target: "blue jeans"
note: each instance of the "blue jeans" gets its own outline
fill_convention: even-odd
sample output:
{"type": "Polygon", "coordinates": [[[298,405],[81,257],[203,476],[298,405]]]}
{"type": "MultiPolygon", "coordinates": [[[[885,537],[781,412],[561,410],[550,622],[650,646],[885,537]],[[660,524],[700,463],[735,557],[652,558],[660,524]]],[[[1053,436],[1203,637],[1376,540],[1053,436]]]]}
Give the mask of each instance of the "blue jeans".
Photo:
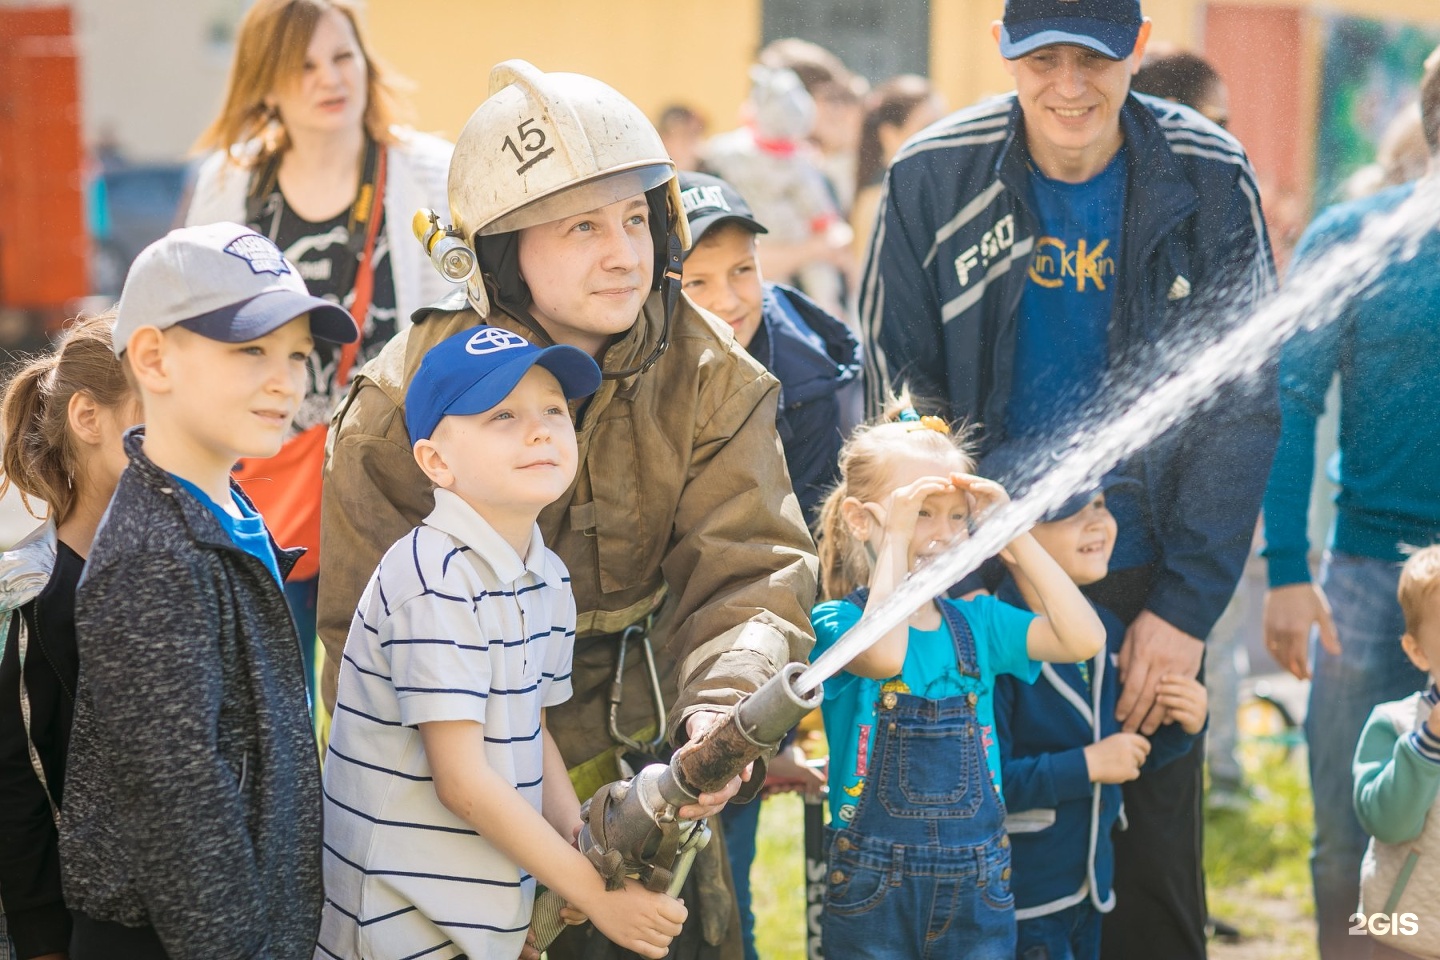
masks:
{"type": "Polygon", "coordinates": [[[1098,960],[1100,954],[1102,915],[1086,900],[1071,907],[1043,916],[1017,921],[1017,960],[1098,960]]]}
{"type": "Polygon", "coordinates": [[[762,800],[758,797],[746,804],[727,804],[720,813],[726,850],[732,873],[732,881],[739,911],[745,960],[758,960],[754,938],[754,917],[752,907],[750,874],[756,851],[756,841],[762,800]]]}
{"type": "Polygon", "coordinates": [[[1339,553],[1326,553],[1319,582],[1330,604],[1342,651],[1338,658],[1326,652],[1312,635],[1311,650],[1313,679],[1305,723],[1315,814],[1315,835],[1311,862],[1321,960],[1369,960],[1370,939],[1348,934],[1348,919],[1358,906],[1360,865],[1368,839],[1354,812],[1352,764],[1360,733],[1373,708],[1380,703],[1403,698],[1423,688],[1427,677],[1407,659],[1399,643],[1405,627],[1396,596],[1400,564],[1339,553]]]}
{"type": "Polygon", "coordinates": [[[998,842],[962,847],[898,845],[879,838],[858,836],[854,828],[830,832],[829,872],[824,913],[822,942],[825,955],[836,960],[1014,960],[1014,901],[1009,882],[1009,849],[998,842]]]}

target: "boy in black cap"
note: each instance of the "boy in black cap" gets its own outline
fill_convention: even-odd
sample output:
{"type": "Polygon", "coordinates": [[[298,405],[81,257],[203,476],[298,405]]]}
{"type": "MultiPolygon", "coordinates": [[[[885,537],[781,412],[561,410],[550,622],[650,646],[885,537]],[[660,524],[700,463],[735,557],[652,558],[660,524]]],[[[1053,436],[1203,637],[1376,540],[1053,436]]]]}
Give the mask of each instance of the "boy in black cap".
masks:
{"type": "MultiPolygon", "coordinates": [[[[1097,606],[1108,645],[1089,662],[1044,664],[1034,685],[1000,675],[995,689],[995,714],[1007,808],[1006,828],[1011,837],[1018,960],[1100,960],[1101,917],[1115,907],[1113,829],[1121,816],[1121,786],[1187,753],[1206,722],[1206,687],[1184,674],[1166,676],[1159,682],[1158,699],[1170,711],[1167,723],[1150,736],[1121,730],[1115,715],[1119,687],[1115,668],[1125,629],[1114,613],[1097,606]]],[[[1105,488],[1126,484],[1118,478],[1099,488],[1078,493],[1047,514],[1030,532],[1078,587],[1094,583],[1105,577],[1117,534],[1116,520],[1106,507],[1105,488]]],[[[997,598],[1022,609],[1039,610],[1039,598],[1020,568],[1008,564],[1009,574],[996,591],[997,598]]]]}
{"type": "Polygon", "coordinates": [[[768,233],[744,199],[727,181],[701,173],[680,173],[681,196],[693,243],[684,260],[683,290],[695,304],[729,323],[737,341],[782,382],[777,424],[794,488],[808,524],[814,521],[820,500],[837,479],[838,449],[861,417],[859,345],[847,326],[793,287],[764,281],[756,236],[768,233]]]}
{"type": "Polygon", "coordinates": [[[279,548],[229,473],[238,458],[274,456],[304,395],[307,359],[316,338],[343,344],[357,339],[356,325],[344,309],[309,294],[295,269],[269,240],[240,225],[221,223],[174,231],[139,254],[121,293],[113,341],[142,402],[145,422],[124,437],[130,460],[93,544],[76,602],[76,637],[81,668],[68,762],[60,847],[66,901],[74,913],[71,960],[152,960],[206,956],[304,960],[311,955],[320,913],[320,782],[299,643],[280,584],[299,553],[279,548]]]}
{"type": "Polygon", "coordinates": [[[405,421],[416,461],[436,488],[434,510],[386,553],[359,602],[345,646],[325,772],[325,910],[318,955],[345,960],[410,956],[516,957],[522,952],[537,879],[588,916],[611,942],[647,957],[661,957],[686,918],[686,907],[631,880],[615,892],[571,842],[580,825],[580,805],[545,720],[545,711],[570,699],[576,611],[567,567],[544,543],[536,522],[540,511],[566,492],[576,475],[578,452],[568,402],[591,396],[601,383],[601,370],[586,352],[563,344],[542,349],[501,327],[485,326],[457,332],[427,352],[406,394],[405,421]]]}
{"type": "MultiPolygon", "coordinates": [[[[728,323],[738,342],[782,382],[776,421],[794,490],[809,525],[817,519],[820,502],[838,478],[838,454],[845,439],[860,419],[860,348],[850,329],[795,288],[763,280],[756,237],[769,231],[756,220],[747,202],[727,181],[701,173],[680,173],[681,198],[693,241],[684,263],[683,290],[695,304],[728,323]]],[[[727,806],[721,814],[739,908],[747,960],[754,960],[753,919],[749,891],[749,869],[754,857],[760,803],[727,806]]],[[[798,748],[787,745],[770,765],[775,779],[820,783],[815,771],[799,765],[798,748]]]]}

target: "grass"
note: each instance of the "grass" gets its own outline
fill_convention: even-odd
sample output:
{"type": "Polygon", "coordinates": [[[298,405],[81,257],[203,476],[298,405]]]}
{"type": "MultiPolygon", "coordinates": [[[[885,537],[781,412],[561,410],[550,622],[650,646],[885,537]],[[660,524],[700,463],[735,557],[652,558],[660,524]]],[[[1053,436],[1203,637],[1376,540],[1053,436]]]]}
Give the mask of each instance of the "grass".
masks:
{"type": "MultiPolygon", "coordinates": [[[[1287,759],[1277,758],[1251,771],[1253,801],[1240,810],[1213,809],[1206,812],[1205,861],[1211,912],[1242,929],[1250,946],[1268,948],[1254,953],[1241,946],[1226,949],[1226,957],[1274,956],[1294,960],[1312,960],[1315,955],[1312,925],[1303,921],[1313,915],[1308,864],[1312,812],[1302,750],[1287,759]]],[[[762,810],[752,882],[757,948],[761,960],[805,960],[804,922],[803,805],[797,795],[783,795],[766,800],[762,810]]]]}

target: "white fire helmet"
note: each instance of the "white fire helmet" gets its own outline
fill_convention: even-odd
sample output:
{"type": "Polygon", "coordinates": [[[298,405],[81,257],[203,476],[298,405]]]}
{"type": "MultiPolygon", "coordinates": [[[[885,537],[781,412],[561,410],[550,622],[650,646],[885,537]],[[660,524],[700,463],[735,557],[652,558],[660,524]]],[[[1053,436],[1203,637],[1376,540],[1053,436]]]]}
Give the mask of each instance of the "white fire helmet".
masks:
{"type": "MultiPolygon", "coordinates": [[[[474,112],[459,135],[449,169],[448,190],[453,236],[480,255],[479,238],[504,234],[592,210],[616,201],[664,187],[671,213],[670,224],[656,224],[657,267],[654,282],[660,285],[669,229],[677,231],[682,249],[690,247],[688,224],[681,208],[677,173],[655,128],[641,110],[613,88],[593,78],[571,73],[543,73],[527,61],[515,59],[499,63],[490,72],[488,97],[474,112]]],[[[483,318],[491,308],[482,273],[484,261],[466,280],[470,300],[483,318]]]]}

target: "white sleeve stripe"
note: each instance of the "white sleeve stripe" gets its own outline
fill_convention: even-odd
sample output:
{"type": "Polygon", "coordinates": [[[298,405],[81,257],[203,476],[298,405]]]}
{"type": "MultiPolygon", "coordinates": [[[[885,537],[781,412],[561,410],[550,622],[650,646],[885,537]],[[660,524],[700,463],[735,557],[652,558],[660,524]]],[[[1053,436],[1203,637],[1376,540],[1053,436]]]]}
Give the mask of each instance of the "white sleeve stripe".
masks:
{"type": "Polygon", "coordinates": [[[912,143],[893,159],[892,165],[921,153],[937,149],[1000,142],[1011,136],[1007,127],[988,134],[960,135],[953,137],[932,139],[912,143]]]}
{"type": "Polygon", "coordinates": [[[1167,141],[1173,144],[1179,142],[1189,142],[1196,145],[1208,147],[1230,153],[1238,157],[1244,157],[1244,149],[1237,143],[1228,139],[1223,139],[1212,134],[1186,128],[1182,129],[1166,130],[1165,135],[1167,141]]]}

